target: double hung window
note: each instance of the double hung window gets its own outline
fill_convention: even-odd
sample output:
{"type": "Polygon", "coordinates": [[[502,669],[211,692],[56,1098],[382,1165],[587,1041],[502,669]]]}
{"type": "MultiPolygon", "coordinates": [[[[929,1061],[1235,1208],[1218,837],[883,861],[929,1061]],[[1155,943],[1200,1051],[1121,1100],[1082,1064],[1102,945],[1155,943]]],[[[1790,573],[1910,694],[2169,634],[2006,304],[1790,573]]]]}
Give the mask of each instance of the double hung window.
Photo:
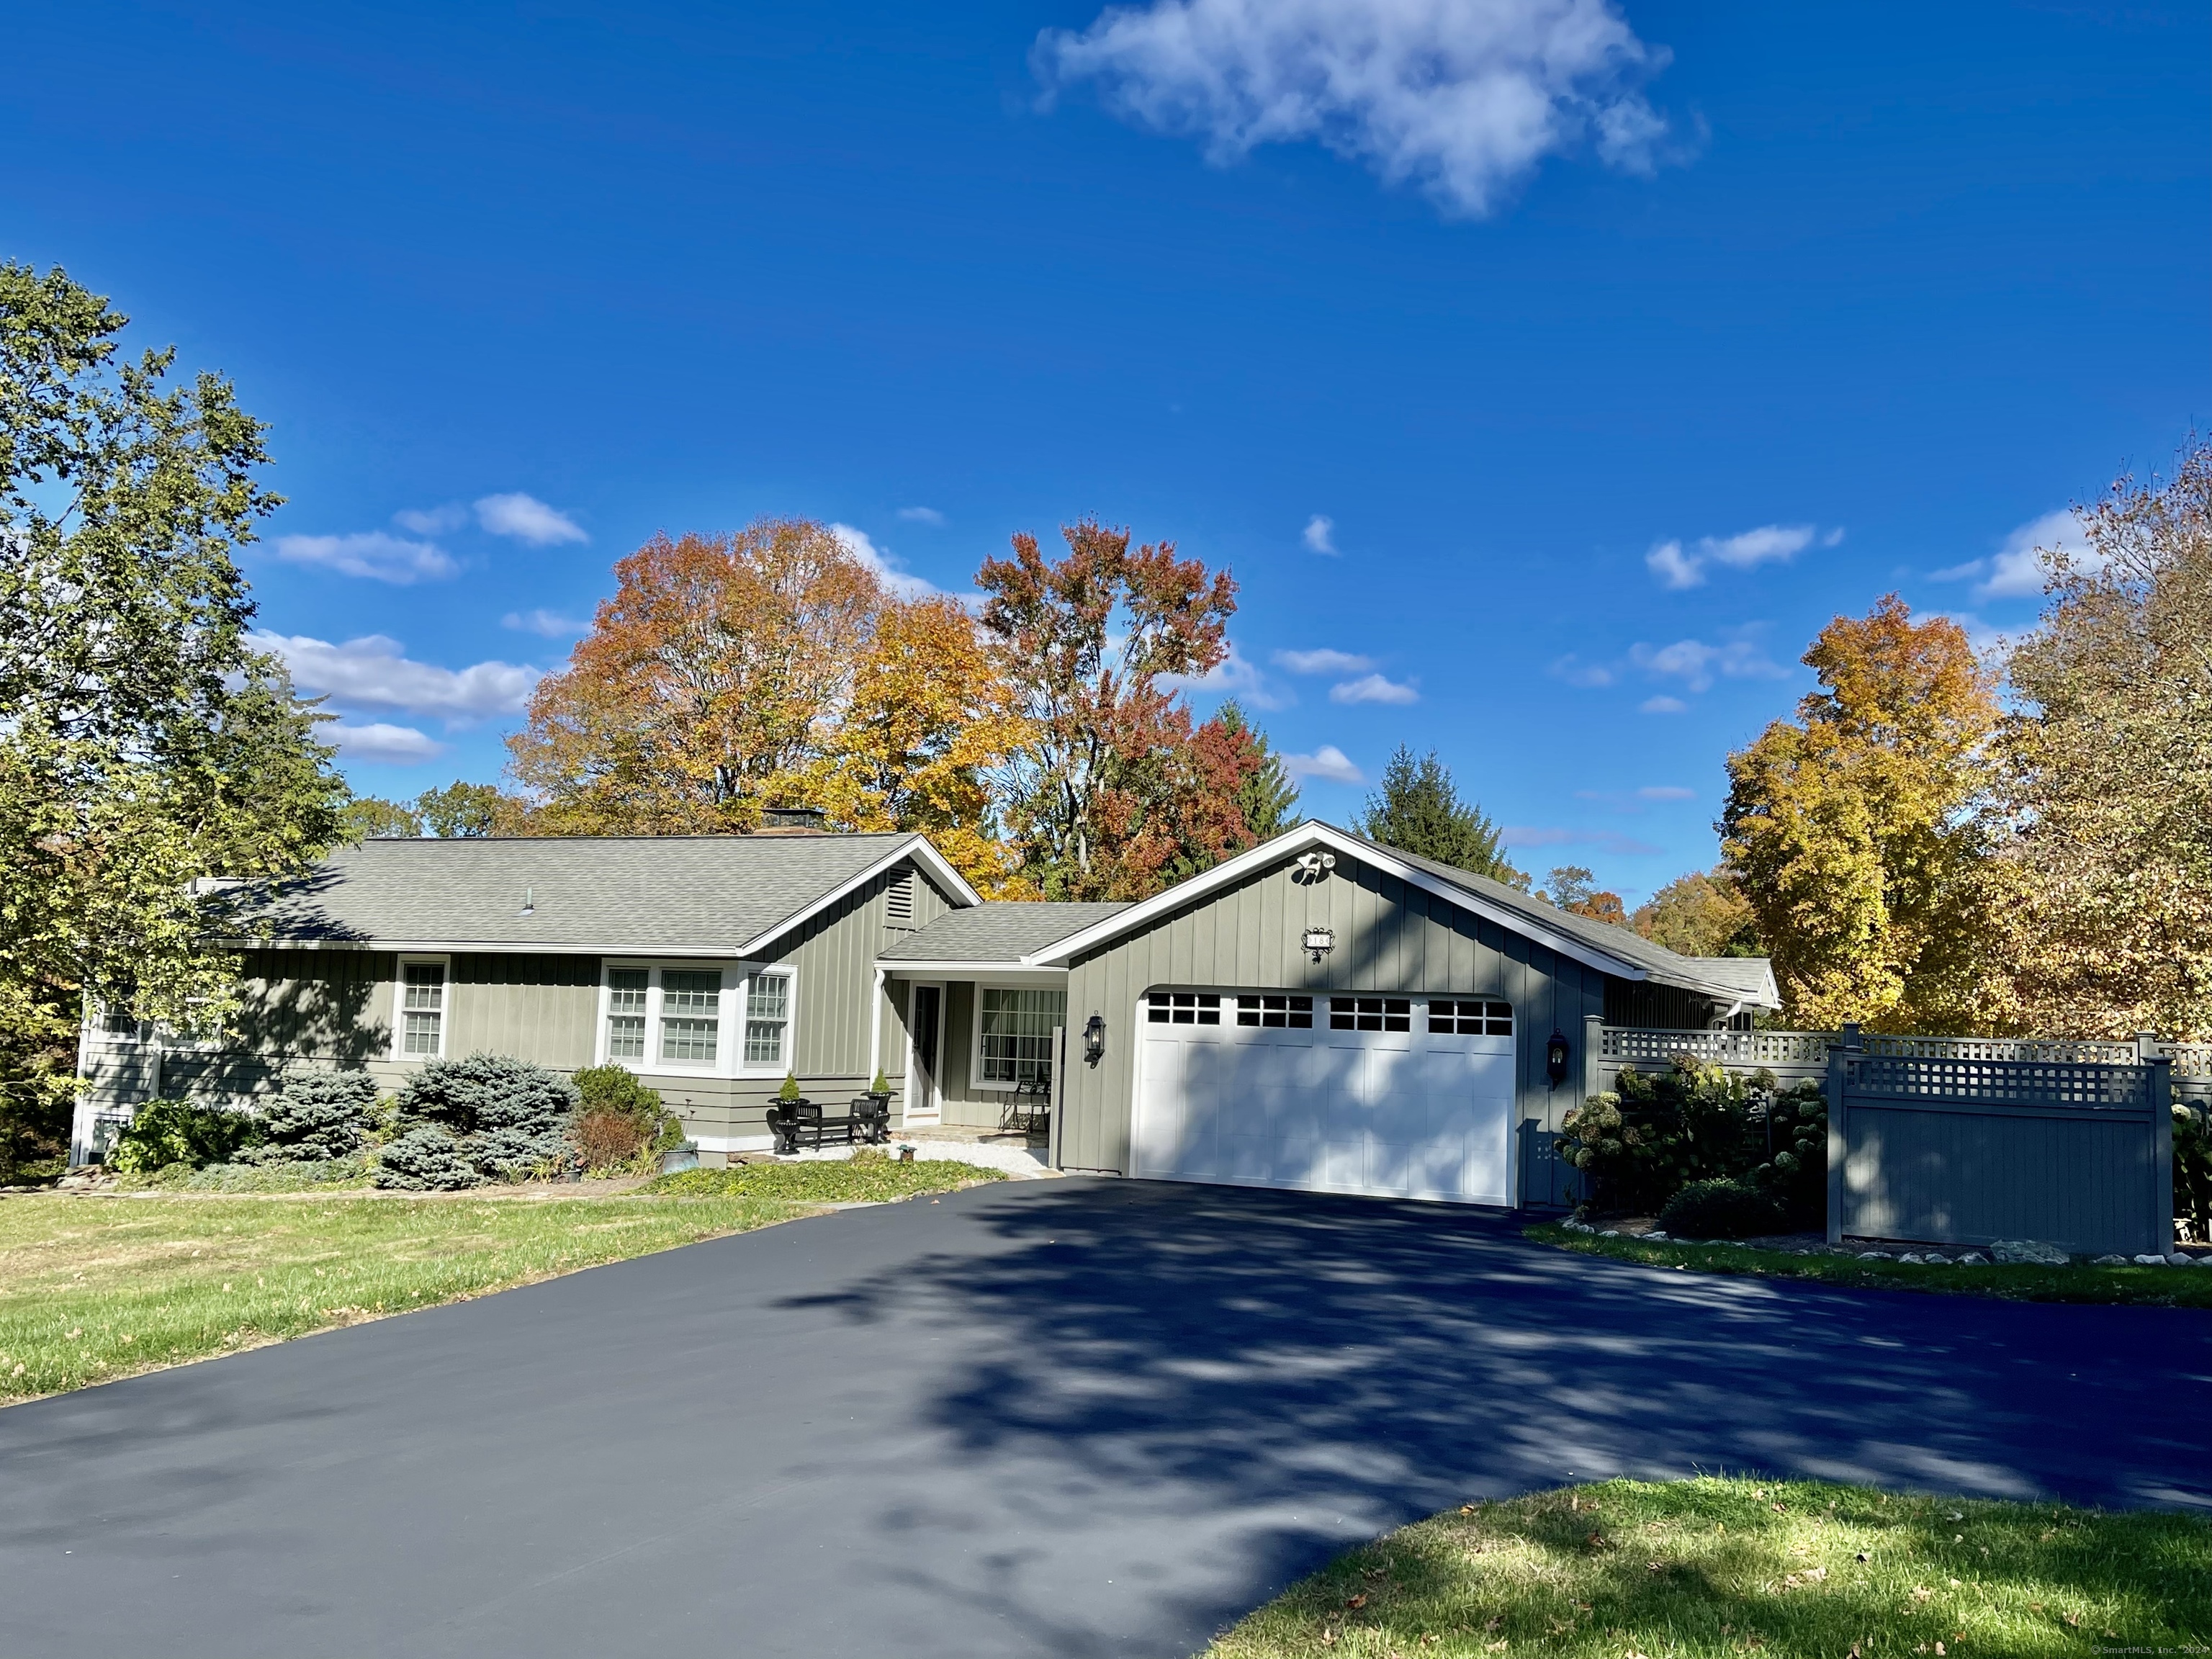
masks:
{"type": "Polygon", "coordinates": [[[447,964],[443,961],[410,960],[401,963],[399,1058],[417,1060],[438,1058],[443,1054],[447,986],[447,964]]]}
{"type": "Polygon", "coordinates": [[[980,1019],[981,1082],[988,1087],[1048,1085],[1052,1068],[1051,1033],[1065,1022],[1066,994],[1064,990],[983,987],[981,991],[980,1019]]]}
{"type": "Polygon", "coordinates": [[[720,970],[662,970],[659,1060],[687,1066],[713,1066],[718,1059],[721,975],[720,970]]]}
{"type": "Polygon", "coordinates": [[[783,973],[755,973],[747,978],[744,988],[744,1066],[749,1069],[783,1070],[788,1066],[788,1030],[790,1020],[790,975],[783,973]]]}
{"type": "Polygon", "coordinates": [[[647,1013],[650,970],[643,969],[611,969],[608,973],[607,1057],[610,1060],[643,1060],[646,1051],[647,1013]]]}

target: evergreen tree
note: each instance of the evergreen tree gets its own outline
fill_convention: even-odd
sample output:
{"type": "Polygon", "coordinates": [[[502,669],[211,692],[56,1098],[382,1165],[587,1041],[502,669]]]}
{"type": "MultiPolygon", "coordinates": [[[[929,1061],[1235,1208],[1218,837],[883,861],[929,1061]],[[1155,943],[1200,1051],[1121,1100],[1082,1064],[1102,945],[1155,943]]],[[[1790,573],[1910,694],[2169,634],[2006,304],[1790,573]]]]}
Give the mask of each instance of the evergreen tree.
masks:
{"type": "Polygon", "coordinates": [[[1379,791],[1370,798],[1356,828],[1370,840],[1470,872],[1526,890],[1530,878],[1510,865],[1502,853],[1499,830],[1475,804],[1461,799],[1451,775],[1434,750],[1419,758],[1401,744],[1386,765],[1379,791]]]}
{"type": "Polygon", "coordinates": [[[1250,725],[1239,704],[1232,699],[1223,703],[1215,718],[1231,732],[1249,732],[1259,752],[1259,764],[1243,778],[1237,800],[1246,827],[1256,843],[1271,838],[1297,822],[1296,810],[1301,793],[1285,769],[1281,757],[1271,748],[1264,733],[1250,725]]]}

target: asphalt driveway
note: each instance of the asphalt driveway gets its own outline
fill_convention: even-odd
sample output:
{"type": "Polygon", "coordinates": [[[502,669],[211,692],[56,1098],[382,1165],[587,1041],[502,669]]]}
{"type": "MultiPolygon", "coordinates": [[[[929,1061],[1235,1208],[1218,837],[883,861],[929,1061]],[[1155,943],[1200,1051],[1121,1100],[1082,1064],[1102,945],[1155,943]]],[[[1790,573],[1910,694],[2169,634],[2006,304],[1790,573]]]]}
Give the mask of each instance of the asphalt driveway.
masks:
{"type": "Polygon", "coordinates": [[[1127,1182],[1073,1180],[1021,1184],[823,1217],[0,1413],[0,1653],[52,1656],[656,1655],[1179,1655],[1346,1544],[1449,1504],[1589,1476],[1754,1468],[1992,1495],[2212,1507],[2212,1314],[2185,1310],[2035,1306],[1700,1277],[1554,1253],[1522,1243],[1510,1224],[1453,1209],[1127,1182]]]}

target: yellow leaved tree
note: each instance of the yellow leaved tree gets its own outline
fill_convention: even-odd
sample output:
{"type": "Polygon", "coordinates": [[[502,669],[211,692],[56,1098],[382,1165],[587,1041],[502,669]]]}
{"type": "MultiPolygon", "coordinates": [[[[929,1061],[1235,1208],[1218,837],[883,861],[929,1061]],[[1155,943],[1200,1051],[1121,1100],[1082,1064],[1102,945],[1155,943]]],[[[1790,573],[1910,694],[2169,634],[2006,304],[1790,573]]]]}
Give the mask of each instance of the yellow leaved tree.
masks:
{"type": "Polygon", "coordinates": [[[1778,721],[1727,762],[1731,786],[1721,826],[1725,854],[1771,951],[1790,1023],[1809,1029],[1832,1029],[1847,1021],[1890,1031],[1960,1032],[1988,1026],[2001,1006],[1987,919],[1996,881],[1985,807],[1990,780],[1990,744],[1999,719],[1995,673],[1978,660],[1963,629],[1942,617],[1917,622],[1893,594],[1863,618],[1836,617],[1802,657],[1823,688],[1801,700],[1796,723],[1778,721]]]}

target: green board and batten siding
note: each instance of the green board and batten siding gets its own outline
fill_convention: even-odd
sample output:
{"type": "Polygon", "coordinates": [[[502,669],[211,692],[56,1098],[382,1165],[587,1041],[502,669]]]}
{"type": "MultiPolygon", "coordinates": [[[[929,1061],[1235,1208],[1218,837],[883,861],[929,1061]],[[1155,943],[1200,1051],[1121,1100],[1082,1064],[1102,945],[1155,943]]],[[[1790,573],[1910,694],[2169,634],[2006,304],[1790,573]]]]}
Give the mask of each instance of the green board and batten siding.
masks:
{"type": "Polygon", "coordinates": [[[1608,976],[1368,865],[1340,855],[1334,872],[1311,884],[1293,881],[1291,859],[1079,958],[1071,965],[1067,1013],[1071,1054],[1059,1148],[1063,1168],[1126,1173],[1128,1167],[1137,1051],[1143,1019],[1140,1000],[1151,989],[1352,991],[1486,996],[1509,1000],[1515,1007],[1522,1200],[1543,1205],[1565,1200],[1565,1176],[1551,1164],[1549,1133],[1579,1100],[1571,1084],[1553,1088],[1545,1072],[1545,1043],[1556,1029],[1578,1048],[1586,1016],[1603,1015],[1608,976]],[[1093,1012],[1106,1022],[1105,1054],[1095,1067],[1081,1061],[1077,1035],[1093,1012]],[[1306,928],[1332,927],[1334,946],[1317,962],[1301,945],[1306,928]]]}
{"type": "MultiPolygon", "coordinates": [[[[289,1066],[364,1066],[385,1090],[396,1087],[415,1068],[390,1058],[398,954],[379,950],[301,948],[246,951],[238,1042],[214,1049],[167,1049],[161,1058],[164,1091],[235,1098],[266,1092],[289,1066]]],[[[876,957],[888,943],[943,915],[954,902],[923,871],[901,865],[779,939],[763,960],[797,970],[793,1066],[803,1086],[823,1100],[840,1103],[870,1082],[870,1022],[876,957]],[[890,887],[902,874],[911,875],[911,920],[896,924],[889,918],[890,887]]],[[[603,959],[592,954],[453,951],[447,1008],[447,1053],[503,1053],[568,1073],[593,1063],[603,959]]],[[[712,1078],[642,1071],[696,1134],[719,1139],[765,1139],[763,1113],[781,1079],[712,1078]]],[[[904,1069],[902,1011],[887,992],[881,1004],[883,1068],[896,1080],[904,1069]]],[[[735,963],[707,958],[689,964],[734,975],[735,963]]],[[[653,960],[680,968],[688,959],[673,954],[653,960]]]]}

